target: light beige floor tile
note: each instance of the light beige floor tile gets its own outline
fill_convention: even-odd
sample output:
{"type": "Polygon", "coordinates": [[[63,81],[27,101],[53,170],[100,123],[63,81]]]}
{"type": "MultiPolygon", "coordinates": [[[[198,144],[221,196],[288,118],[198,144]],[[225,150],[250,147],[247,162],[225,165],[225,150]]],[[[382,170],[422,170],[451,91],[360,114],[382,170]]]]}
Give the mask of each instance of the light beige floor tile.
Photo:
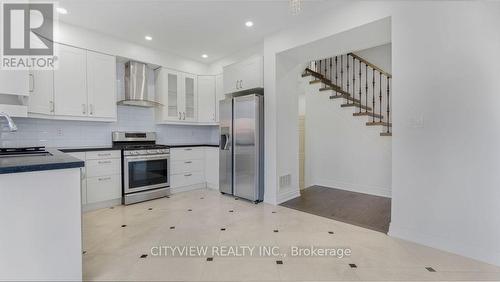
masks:
{"type": "Polygon", "coordinates": [[[274,206],[263,203],[256,205],[249,201],[237,200],[230,196],[221,195],[216,191],[202,189],[173,195],[169,197],[127,206],[122,206],[85,213],[83,219],[83,242],[86,253],[83,257],[85,280],[198,281],[355,281],[363,280],[378,281],[394,280],[399,281],[433,281],[444,280],[465,281],[500,280],[500,268],[473,260],[394,238],[381,233],[325,218],[278,206],[274,206]],[[278,246],[285,256],[275,257],[215,257],[213,262],[208,262],[205,257],[151,256],[151,246],[218,246],[230,246],[278,246]],[[290,246],[351,248],[352,256],[343,258],[290,257],[290,246]],[[432,273],[425,270],[427,266],[434,268],[437,272],[432,273]],[[354,262],[358,267],[354,269],[348,266],[354,262]],[[147,254],[148,258],[140,259],[141,254],[147,254]],[[276,264],[276,260],[283,260],[283,265],[276,264]]]}

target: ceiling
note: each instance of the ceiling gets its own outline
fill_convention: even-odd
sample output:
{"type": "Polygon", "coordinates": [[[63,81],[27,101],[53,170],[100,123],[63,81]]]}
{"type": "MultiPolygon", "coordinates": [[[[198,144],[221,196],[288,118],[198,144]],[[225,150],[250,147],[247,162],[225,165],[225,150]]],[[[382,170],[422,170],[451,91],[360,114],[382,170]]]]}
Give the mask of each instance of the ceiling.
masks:
{"type": "Polygon", "coordinates": [[[288,0],[256,0],[252,1],[242,0],[223,1],[201,0],[141,0],[59,0],[59,6],[64,7],[69,12],[65,15],[60,15],[58,20],[74,25],[93,30],[122,39],[206,63],[210,63],[252,45],[259,43],[268,35],[290,26],[295,25],[328,9],[339,2],[328,0],[302,0],[302,12],[295,16],[290,13],[288,0]],[[251,29],[244,25],[247,20],[253,21],[254,25],[251,29]],[[147,35],[153,36],[153,41],[147,41],[143,38],[147,35]],[[202,58],[201,54],[207,54],[209,58],[202,58]]]}

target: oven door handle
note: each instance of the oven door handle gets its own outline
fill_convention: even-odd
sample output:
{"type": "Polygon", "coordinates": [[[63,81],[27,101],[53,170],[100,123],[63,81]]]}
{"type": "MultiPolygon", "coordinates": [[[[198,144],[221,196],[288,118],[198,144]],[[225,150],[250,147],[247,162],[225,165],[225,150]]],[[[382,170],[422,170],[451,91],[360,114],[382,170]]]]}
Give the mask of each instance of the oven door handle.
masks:
{"type": "Polygon", "coordinates": [[[148,156],[128,156],[124,158],[127,162],[148,161],[149,160],[168,160],[170,156],[166,155],[150,155],[148,156]]]}

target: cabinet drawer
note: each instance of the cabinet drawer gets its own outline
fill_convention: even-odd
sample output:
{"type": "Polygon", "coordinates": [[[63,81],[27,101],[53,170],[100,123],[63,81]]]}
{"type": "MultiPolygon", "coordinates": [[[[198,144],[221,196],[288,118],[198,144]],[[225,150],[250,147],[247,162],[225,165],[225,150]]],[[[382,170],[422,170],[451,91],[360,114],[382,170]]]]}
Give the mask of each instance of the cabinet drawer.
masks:
{"type": "Polygon", "coordinates": [[[121,184],[121,175],[110,175],[112,176],[107,176],[91,177],[87,178],[87,203],[92,203],[110,200],[116,199],[121,197],[122,193],[121,184]]]}
{"type": "Polygon", "coordinates": [[[121,159],[103,159],[99,160],[87,160],[85,164],[86,170],[86,176],[89,177],[103,176],[108,175],[121,174],[121,159]]]}
{"type": "Polygon", "coordinates": [[[117,150],[111,150],[109,151],[90,151],[86,152],[86,160],[109,159],[116,158],[121,158],[121,151],[117,150]]]}
{"type": "Polygon", "coordinates": [[[199,147],[187,147],[185,148],[177,148],[171,149],[171,159],[172,161],[193,160],[200,160],[204,159],[204,153],[203,148],[199,147]]]}
{"type": "Polygon", "coordinates": [[[197,172],[192,172],[180,174],[176,174],[171,176],[171,187],[179,187],[186,186],[203,183],[204,181],[204,177],[203,172],[199,171],[197,172]]]}
{"type": "Polygon", "coordinates": [[[172,161],[171,164],[171,173],[172,175],[186,173],[196,171],[202,171],[204,168],[204,164],[202,160],[184,160],[182,161],[172,161]]]}

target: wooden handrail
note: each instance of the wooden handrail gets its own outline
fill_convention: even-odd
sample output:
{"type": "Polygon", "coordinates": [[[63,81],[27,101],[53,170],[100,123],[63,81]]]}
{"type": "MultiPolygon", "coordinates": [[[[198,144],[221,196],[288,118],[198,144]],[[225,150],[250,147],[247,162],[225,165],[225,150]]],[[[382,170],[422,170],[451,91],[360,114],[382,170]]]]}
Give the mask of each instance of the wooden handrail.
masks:
{"type": "Polygon", "coordinates": [[[375,69],[386,76],[390,78],[392,78],[392,75],[389,73],[383,70],[375,65],[371,63],[365,59],[353,53],[351,53],[347,54],[361,61],[372,68],[375,69]]]}

